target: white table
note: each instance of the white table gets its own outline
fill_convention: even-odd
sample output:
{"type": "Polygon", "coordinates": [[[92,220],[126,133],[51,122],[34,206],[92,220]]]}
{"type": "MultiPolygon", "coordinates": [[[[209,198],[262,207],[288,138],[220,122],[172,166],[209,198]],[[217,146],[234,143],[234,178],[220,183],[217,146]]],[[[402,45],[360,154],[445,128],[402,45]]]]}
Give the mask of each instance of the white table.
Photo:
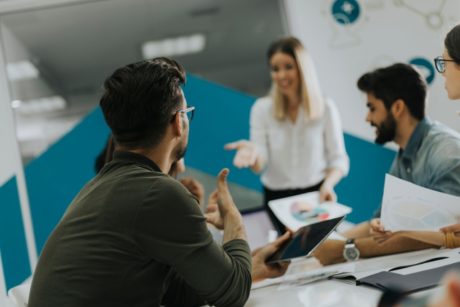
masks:
{"type": "Polygon", "coordinates": [[[294,307],[301,306],[330,307],[334,306],[349,307],[375,307],[381,296],[382,292],[368,287],[351,285],[343,282],[332,280],[327,280],[304,285],[294,286],[284,289],[278,289],[279,286],[274,286],[253,290],[245,307],[272,306],[294,307]]]}
{"type": "MultiPolygon", "coordinates": [[[[397,266],[418,263],[423,260],[439,256],[448,256],[448,259],[431,262],[396,271],[402,274],[409,273],[413,270],[425,270],[450,261],[460,261],[459,249],[452,250],[429,250],[365,259],[352,263],[341,264],[333,266],[321,267],[312,259],[293,262],[286,276],[278,279],[281,283],[252,290],[248,301],[245,306],[250,307],[268,306],[297,307],[303,306],[326,307],[338,306],[345,307],[372,307],[376,306],[383,292],[371,287],[353,284],[342,281],[325,279],[314,282],[302,284],[302,278],[293,278],[313,272],[331,271],[348,272],[371,272],[371,274],[397,266]]],[[[437,291],[435,289],[414,294],[414,297],[437,291]]]]}

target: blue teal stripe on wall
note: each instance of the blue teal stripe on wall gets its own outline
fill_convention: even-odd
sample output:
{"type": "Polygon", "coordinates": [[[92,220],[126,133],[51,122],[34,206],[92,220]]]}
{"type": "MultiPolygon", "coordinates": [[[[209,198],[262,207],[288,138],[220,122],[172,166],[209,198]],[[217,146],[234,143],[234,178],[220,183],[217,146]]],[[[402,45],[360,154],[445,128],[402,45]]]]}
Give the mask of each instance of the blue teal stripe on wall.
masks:
{"type": "Polygon", "coordinates": [[[0,247],[2,255],[3,265],[6,284],[8,289],[19,284],[31,274],[24,229],[21,212],[16,178],[14,177],[0,187],[0,198],[1,202],[0,207],[0,247]]]}
{"type": "Polygon", "coordinates": [[[37,249],[40,252],[50,233],[54,228],[69,204],[85,183],[94,176],[94,159],[104,146],[109,132],[99,108],[97,108],[87,116],[71,131],[56,143],[51,146],[47,151],[27,165],[25,172],[33,223],[34,227],[37,249]]]}
{"type": "Polygon", "coordinates": [[[385,175],[389,170],[395,155],[394,151],[375,144],[349,134],[345,134],[345,143],[347,152],[350,158],[350,171],[348,176],[342,180],[336,188],[336,191],[340,202],[352,207],[353,211],[346,219],[356,223],[370,219],[375,211],[380,207],[383,192],[385,175]]]}
{"type": "Polygon", "coordinates": [[[195,116],[190,127],[189,145],[185,160],[187,165],[215,176],[223,168],[227,166],[230,170],[229,180],[255,190],[262,190],[258,177],[247,169],[240,170],[234,167],[232,163],[234,152],[225,151],[223,147],[226,143],[249,137],[249,121],[250,109],[256,98],[225,87],[193,76],[188,75],[186,85],[184,89],[188,104],[196,106],[195,116]]]}

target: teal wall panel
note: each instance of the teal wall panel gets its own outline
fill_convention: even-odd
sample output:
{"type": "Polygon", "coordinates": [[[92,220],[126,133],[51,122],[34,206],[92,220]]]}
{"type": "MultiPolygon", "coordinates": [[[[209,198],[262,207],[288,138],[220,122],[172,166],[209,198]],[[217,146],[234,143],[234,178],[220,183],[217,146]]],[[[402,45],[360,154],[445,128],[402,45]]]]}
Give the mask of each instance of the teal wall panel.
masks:
{"type": "Polygon", "coordinates": [[[31,275],[30,267],[22,218],[16,178],[14,177],[0,187],[0,247],[7,289],[17,285],[31,275]]]}
{"type": "Polygon", "coordinates": [[[261,190],[261,185],[257,176],[247,169],[236,169],[232,163],[235,152],[223,150],[226,143],[249,137],[249,116],[251,107],[255,100],[253,97],[225,87],[193,76],[188,75],[184,91],[188,104],[196,106],[195,116],[190,127],[189,145],[185,159],[186,165],[197,169],[215,176],[222,168],[226,167],[230,169],[229,180],[255,190],[261,190]]]}
{"type": "Polygon", "coordinates": [[[32,161],[26,166],[25,173],[36,240],[37,250],[40,252],[49,235],[74,197],[88,180],[94,176],[94,160],[104,146],[109,132],[99,108],[97,108],[83,119],[77,126],[40,156],[32,161]]]}
{"type": "Polygon", "coordinates": [[[391,150],[354,136],[345,133],[345,143],[347,152],[350,158],[350,171],[347,177],[343,179],[336,188],[336,192],[340,202],[352,207],[354,211],[346,218],[351,221],[357,223],[371,218],[374,211],[378,209],[381,203],[384,185],[384,179],[385,175],[388,171],[395,156],[395,152],[391,150]]]}

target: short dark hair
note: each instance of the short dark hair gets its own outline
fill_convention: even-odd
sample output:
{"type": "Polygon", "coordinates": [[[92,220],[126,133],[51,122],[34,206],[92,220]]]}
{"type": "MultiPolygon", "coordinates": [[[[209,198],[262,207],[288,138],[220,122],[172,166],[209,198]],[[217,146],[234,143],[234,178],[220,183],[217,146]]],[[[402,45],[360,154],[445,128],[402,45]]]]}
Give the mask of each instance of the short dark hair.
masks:
{"type": "Polygon", "coordinates": [[[460,24],[452,28],[447,34],[444,41],[445,47],[449,55],[456,63],[460,65],[460,24]]]}
{"type": "Polygon", "coordinates": [[[146,60],[127,65],[118,69],[104,81],[104,92],[100,100],[100,104],[106,121],[111,130],[116,143],[128,148],[146,148],[155,146],[160,142],[173,115],[180,107],[183,100],[181,92],[181,85],[185,84],[185,72],[181,65],[169,58],[161,57],[150,60],[146,60]]]}
{"type": "Polygon", "coordinates": [[[425,116],[425,104],[427,88],[425,80],[414,68],[407,64],[401,63],[397,63],[390,66],[374,70],[374,71],[367,73],[360,77],[357,83],[358,88],[362,91],[373,95],[378,99],[382,100],[388,111],[397,99],[402,99],[407,107],[411,115],[415,118],[421,121],[425,116]]]}

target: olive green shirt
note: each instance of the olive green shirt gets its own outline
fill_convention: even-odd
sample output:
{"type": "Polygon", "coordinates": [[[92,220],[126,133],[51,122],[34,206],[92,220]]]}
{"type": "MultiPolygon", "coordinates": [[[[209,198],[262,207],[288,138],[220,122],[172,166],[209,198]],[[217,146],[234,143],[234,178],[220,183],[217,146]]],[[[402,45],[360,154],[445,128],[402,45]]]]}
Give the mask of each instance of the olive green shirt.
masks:
{"type": "Polygon", "coordinates": [[[33,279],[28,307],[149,306],[199,306],[207,303],[218,306],[243,306],[248,297],[251,285],[251,258],[248,243],[243,240],[233,240],[221,246],[215,243],[207,228],[205,220],[197,201],[179,182],[164,173],[149,159],[144,156],[127,152],[115,152],[114,160],[105,166],[98,175],[83,188],[70,205],[60,222],[50,236],[41,254],[33,279]]]}

